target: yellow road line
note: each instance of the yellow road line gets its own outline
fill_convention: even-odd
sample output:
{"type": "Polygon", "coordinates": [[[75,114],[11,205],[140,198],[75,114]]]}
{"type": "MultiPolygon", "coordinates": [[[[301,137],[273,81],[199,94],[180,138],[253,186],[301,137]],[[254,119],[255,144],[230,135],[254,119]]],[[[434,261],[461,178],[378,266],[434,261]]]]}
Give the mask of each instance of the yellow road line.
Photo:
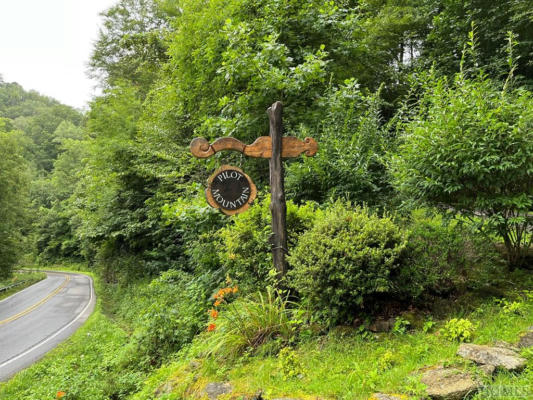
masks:
{"type": "Polygon", "coordinates": [[[31,312],[41,305],[48,301],[62,290],[67,284],[70,280],[70,275],[65,275],[65,281],[57,288],[47,296],[41,300],[23,311],[4,320],[0,321],[0,326],[13,321],[31,312]]]}

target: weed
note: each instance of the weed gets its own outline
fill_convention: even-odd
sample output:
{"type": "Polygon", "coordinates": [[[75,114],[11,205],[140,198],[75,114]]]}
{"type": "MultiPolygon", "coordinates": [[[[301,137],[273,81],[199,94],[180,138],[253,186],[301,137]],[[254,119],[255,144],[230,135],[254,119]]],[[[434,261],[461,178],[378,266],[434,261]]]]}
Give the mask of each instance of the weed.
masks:
{"type": "Polygon", "coordinates": [[[282,374],[284,380],[290,379],[303,375],[303,370],[301,364],[298,359],[295,351],[287,347],[285,347],[280,351],[279,356],[279,367],[282,374]]]}
{"type": "Polygon", "coordinates": [[[473,324],[467,319],[460,319],[454,318],[449,320],[446,324],[441,330],[442,335],[446,338],[451,341],[468,342],[472,339],[474,332],[475,328],[473,324]]]}

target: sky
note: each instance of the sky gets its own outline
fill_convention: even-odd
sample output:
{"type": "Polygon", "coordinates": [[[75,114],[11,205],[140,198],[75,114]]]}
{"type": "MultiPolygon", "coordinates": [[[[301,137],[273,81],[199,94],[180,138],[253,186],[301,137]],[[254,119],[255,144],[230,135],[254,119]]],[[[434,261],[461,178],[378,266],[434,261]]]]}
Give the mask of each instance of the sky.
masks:
{"type": "Polygon", "coordinates": [[[44,95],[52,97],[65,104],[78,108],[86,108],[87,103],[97,93],[96,82],[87,77],[87,66],[94,42],[97,38],[101,19],[98,14],[113,5],[118,0],[0,0],[0,74],[5,82],[17,82],[27,90],[33,89],[44,95]]]}

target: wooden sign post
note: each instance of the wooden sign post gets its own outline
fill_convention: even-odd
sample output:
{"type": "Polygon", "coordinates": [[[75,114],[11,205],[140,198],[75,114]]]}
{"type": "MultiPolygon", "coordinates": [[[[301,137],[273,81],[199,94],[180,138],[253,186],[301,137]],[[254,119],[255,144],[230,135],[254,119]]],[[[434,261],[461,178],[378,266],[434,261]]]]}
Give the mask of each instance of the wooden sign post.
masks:
{"type": "MultiPolygon", "coordinates": [[[[286,204],[284,190],[284,179],[282,158],[296,157],[303,153],[307,156],[314,156],[318,149],[318,143],[312,138],[306,138],[302,141],[294,137],[283,137],[282,124],[282,103],[277,101],[267,111],[270,123],[270,136],[260,136],[252,145],[247,145],[232,137],[219,138],[211,144],[205,138],[195,138],[190,145],[191,151],[194,156],[200,158],[207,158],[223,150],[231,150],[240,152],[247,156],[270,159],[270,173],[272,228],[273,234],[271,239],[273,262],[279,277],[284,276],[287,270],[285,256],[288,252],[287,245],[286,214],[286,204]]],[[[220,209],[229,216],[246,210],[254,198],[243,196],[243,192],[247,192],[247,180],[253,189],[255,198],[255,187],[248,176],[236,167],[224,166],[214,173],[210,179],[207,195],[209,204],[220,209]],[[230,182],[237,189],[224,188],[224,181],[230,182]],[[229,170],[236,171],[234,175],[228,175],[229,170]],[[218,181],[217,188],[213,189],[213,183],[218,181]],[[242,175],[242,181],[238,175],[239,171],[242,175]],[[223,192],[229,193],[224,197],[223,192]],[[228,200],[232,198],[241,200],[228,200]]]]}

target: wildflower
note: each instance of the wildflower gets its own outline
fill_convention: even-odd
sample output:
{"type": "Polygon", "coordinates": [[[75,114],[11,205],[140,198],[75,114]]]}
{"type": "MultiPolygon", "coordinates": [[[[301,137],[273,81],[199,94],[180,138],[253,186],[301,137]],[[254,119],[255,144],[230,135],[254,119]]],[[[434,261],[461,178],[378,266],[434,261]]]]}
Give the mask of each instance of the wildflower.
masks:
{"type": "Polygon", "coordinates": [[[66,394],[66,392],[62,391],[58,391],[56,395],[57,400],[58,399],[63,398],[66,394]]]}
{"type": "Polygon", "coordinates": [[[222,302],[221,300],[217,300],[214,302],[214,306],[216,307],[219,306],[222,302]]]}
{"type": "Polygon", "coordinates": [[[210,324],[209,325],[207,329],[208,332],[214,331],[216,329],[216,325],[212,323],[210,324]]]}
{"type": "Polygon", "coordinates": [[[232,291],[234,294],[238,292],[238,286],[234,286],[236,287],[233,287],[232,291]]]}
{"type": "Polygon", "coordinates": [[[210,312],[210,316],[214,319],[216,319],[218,316],[218,311],[214,309],[211,309],[210,312]]]}

